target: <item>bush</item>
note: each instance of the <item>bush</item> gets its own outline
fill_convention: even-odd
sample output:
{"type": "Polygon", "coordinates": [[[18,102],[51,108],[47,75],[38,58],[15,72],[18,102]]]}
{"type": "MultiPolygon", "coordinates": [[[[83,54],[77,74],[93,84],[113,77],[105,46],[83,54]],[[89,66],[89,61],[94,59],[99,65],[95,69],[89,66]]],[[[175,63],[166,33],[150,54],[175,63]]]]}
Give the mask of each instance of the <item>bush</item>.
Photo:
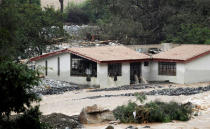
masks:
{"type": "Polygon", "coordinates": [[[192,113],[192,109],[191,106],[186,106],[182,104],[179,104],[175,102],[170,102],[168,103],[157,101],[154,102],[146,103],[145,108],[149,109],[149,117],[148,122],[169,122],[173,120],[177,120],[186,121],[190,119],[192,113]]]}
{"type": "Polygon", "coordinates": [[[133,112],[134,112],[137,106],[137,104],[133,102],[129,102],[127,105],[119,106],[113,111],[115,118],[120,120],[121,122],[126,123],[130,123],[135,122],[135,120],[133,116],[133,112]]]}
{"type": "Polygon", "coordinates": [[[192,112],[192,108],[191,104],[180,104],[176,102],[172,102],[166,103],[167,102],[153,101],[155,102],[150,102],[143,105],[138,106],[135,102],[129,102],[127,105],[119,106],[113,111],[115,118],[120,120],[123,123],[129,123],[134,122],[138,123],[157,122],[169,122],[173,120],[175,120],[186,121],[190,119],[192,112]],[[136,114],[135,119],[133,113],[134,111],[136,114]]]}

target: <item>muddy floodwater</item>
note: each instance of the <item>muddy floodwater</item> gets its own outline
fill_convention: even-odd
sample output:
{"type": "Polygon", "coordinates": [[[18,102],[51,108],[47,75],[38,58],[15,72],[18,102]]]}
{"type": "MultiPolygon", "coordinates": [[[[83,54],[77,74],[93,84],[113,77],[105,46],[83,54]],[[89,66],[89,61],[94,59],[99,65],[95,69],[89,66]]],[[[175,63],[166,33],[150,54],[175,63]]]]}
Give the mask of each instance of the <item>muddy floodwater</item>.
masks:
{"type": "MultiPolygon", "coordinates": [[[[140,92],[147,92],[153,90],[160,90],[161,88],[156,88],[152,88],[132,90],[126,90],[106,91],[94,92],[90,92],[89,93],[90,89],[83,89],[75,91],[71,91],[56,95],[48,95],[42,96],[42,100],[40,103],[40,109],[44,115],[54,113],[62,113],[70,116],[73,115],[78,115],[82,109],[82,108],[96,104],[101,107],[107,108],[112,110],[118,106],[125,104],[130,100],[132,101],[136,100],[134,96],[112,96],[110,95],[115,95],[131,93],[140,92]],[[101,97],[97,98],[97,96],[110,96],[111,97],[101,97]],[[90,99],[87,99],[92,96],[96,96],[90,99]]],[[[210,91],[206,91],[201,93],[187,96],[183,95],[176,96],[158,95],[147,95],[147,102],[156,100],[160,100],[165,102],[174,101],[182,103],[191,102],[200,106],[201,109],[198,115],[194,117],[190,120],[186,122],[175,121],[168,123],[161,123],[139,124],[124,124],[112,125],[117,129],[124,129],[130,125],[133,125],[137,127],[142,128],[149,125],[151,129],[206,129],[210,129],[210,91]]],[[[85,128],[90,129],[104,129],[110,124],[106,123],[99,124],[94,124],[84,125],[85,128]]],[[[199,84],[187,85],[173,85],[173,88],[180,87],[191,87],[206,86],[210,84],[210,83],[197,83],[199,84]]],[[[162,88],[170,87],[166,84],[162,88]]]]}

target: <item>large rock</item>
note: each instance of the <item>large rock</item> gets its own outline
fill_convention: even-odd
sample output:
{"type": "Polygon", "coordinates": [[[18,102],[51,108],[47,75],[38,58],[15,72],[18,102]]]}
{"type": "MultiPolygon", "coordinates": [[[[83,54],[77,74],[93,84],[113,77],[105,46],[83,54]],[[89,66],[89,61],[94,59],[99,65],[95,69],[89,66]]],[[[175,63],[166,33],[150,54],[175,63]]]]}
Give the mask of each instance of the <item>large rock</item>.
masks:
{"type": "Polygon", "coordinates": [[[115,120],[113,113],[111,111],[107,109],[103,109],[103,108],[96,106],[98,105],[94,105],[92,106],[88,106],[82,109],[82,110],[79,116],[79,121],[83,124],[92,124],[99,123],[107,121],[111,121],[115,120]]]}

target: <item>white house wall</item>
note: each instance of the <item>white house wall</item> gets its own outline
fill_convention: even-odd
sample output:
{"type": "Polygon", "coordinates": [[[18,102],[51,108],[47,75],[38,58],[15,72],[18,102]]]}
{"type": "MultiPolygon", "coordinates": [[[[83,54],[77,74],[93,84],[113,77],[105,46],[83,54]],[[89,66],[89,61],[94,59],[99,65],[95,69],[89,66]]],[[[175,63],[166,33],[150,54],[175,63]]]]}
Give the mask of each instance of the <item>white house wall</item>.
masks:
{"type": "Polygon", "coordinates": [[[130,83],[130,63],[122,63],[122,76],[117,76],[117,81],[114,81],[114,77],[109,77],[108,74],[108,64],[97,64],[97,73],[98,81],[100,84],[100,88],[106,88],[120,86],[125,85],[129,85],[130,83]]]}
{"type": "Polygon", "coordinates": [[[141,65],[141,75],[144,79],[149,80],[151,79],[149,79],[150,77],[150,67],[151,63],[150,61],[148,66],[144,66],[144,62],[142,62],[141,65]]]}
{"type": "Polygon", "coordinates": [[[186,64],[184,65],[186,65],[185,76],[185,83],[189,83],[202,82],[210,81],[210,54],[205,56],[204,56],[196,59],[186,64]]]}
{"type": "Polygon", "coordinates": [[[70,66],[70,62],[71,58],[69,53],[66,53],[62,54],[46,58],[42,60],[36,61],[36,67],[42,66],[43,68],[42,72],[45,74],[45,69],[44,71],[45,63],[46,59],[48,63],[48,73],[46,77],[47,78],[51,78],[57,80],[72,82],[73,83],[83,85],[88,85],[93,86],[98,85],[97,78],[95,77],[91,77],[91,81],[89,82],[86,81],[86,77],[78,76],[70,76],[70,71],[71,73],[70,66]],[[57,67],[58,63],[57,57],[59,56],[60,58],[60,74],[58,77],[57,71],[58,65],[57,67]]]}
{"type": "Polygon", "coordinates": [[[176,83],[180,83],[183,84],[184,82],[184,74],[185,68],[184,64],[177,63],[176,66],[176,76],[160,75],[158,73],[158,62],[150,62],[150,71],[148,79],[150,81],[167,81],[176,83]]]}

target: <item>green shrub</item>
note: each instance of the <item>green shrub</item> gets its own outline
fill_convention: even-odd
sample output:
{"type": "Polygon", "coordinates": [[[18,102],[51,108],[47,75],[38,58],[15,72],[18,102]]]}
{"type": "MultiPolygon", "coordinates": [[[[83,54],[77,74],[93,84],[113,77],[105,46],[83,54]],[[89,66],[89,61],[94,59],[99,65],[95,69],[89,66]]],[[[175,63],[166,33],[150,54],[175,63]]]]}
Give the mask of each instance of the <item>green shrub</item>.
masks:
{"type": "Polygon", "coordinates": [[[119,106],[113,111],[115,118],[120,120],[121,122],[126,123],[130,123],[135,122],[134,115],[133,117],[133,112],[134,112],[137,106],[137,104],[133,102],[129,102],[127,105],[119,106]]]}
{"type": "Polygon", "coordinates": [[[129,102],[127,105],[119,106],[113,111],[115,118],[120,120],[123,123],[128,123],[135,122],[139,123],[156,122],[169,122],[173,120],[175,120],[186,121],[190,119],[192,112],[192,108],[191,104],[180,104],[176,102],[172,102],[166,103],[167,102],[153,101],[155,102],[150,102],[143,105],[138,106],[135,102],[129,102]],[[137,112],[136,113],[135,119],[133,113],[133,112],[137,112]]]}
{"type": "Polygon", "coordinates": [[[156,102],[151,102],[146,104],[145,107],[150,109],[150,116],[148,121],[151,122],[169,122],[173,120],[177,120],[186,121],[190,119],[192,112],[192,108],[190,106],[186,106],[182,104],[179,104],[175,102],[164,103],[166,102],[154,101],[156,102]]]}

